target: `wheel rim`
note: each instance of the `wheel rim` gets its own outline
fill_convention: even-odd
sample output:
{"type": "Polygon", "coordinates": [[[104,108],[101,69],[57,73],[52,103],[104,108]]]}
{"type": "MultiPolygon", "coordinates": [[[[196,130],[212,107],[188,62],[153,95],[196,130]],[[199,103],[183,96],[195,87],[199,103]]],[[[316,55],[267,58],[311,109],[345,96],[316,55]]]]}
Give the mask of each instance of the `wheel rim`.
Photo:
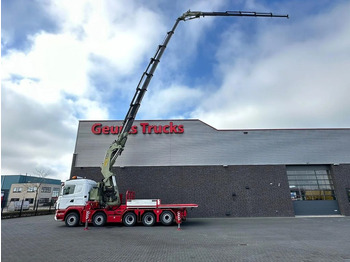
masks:
{"type": "Polygon", "coordinates": [[[132,225],[133,224],[135,219],[134,218],[132,215],[127,215],[125,219],[125,220],[128,225],[132,225]]]}
{"type": "Polygon", "coordinates": [[[162,216],[162,222],[166,224],[172,223],[173,217],[171,213],[167,212],[165,212],[162,216]]]}
{"type": "Polygon", "coordinates": [[[96,216],[95,220],[95,224],[98,225],[102,225],[104,222],[104,217],[101,215],[97,215],[99,216],[96,216]]]}
{"type": "Polygon", "coordinates": [[[153,216],[149,214],[146,214],[144,218],[144,220],[145,224],[149,225],[153,224],[154,220],[153,216]]]}
{"type": "Polygon", "coordinates": [[[165,214],[167,215],[164,215],[163,220],[164,222],[169,223],[171,220],[171,216],[169,214],[165,214]]]}
{"type": "Polygon", "coordinates": [[[75,216],[71,215],[73,216],[69,216],[67,222],[70,226],[71,226],[75,225],[77,220],[75,216]]]}

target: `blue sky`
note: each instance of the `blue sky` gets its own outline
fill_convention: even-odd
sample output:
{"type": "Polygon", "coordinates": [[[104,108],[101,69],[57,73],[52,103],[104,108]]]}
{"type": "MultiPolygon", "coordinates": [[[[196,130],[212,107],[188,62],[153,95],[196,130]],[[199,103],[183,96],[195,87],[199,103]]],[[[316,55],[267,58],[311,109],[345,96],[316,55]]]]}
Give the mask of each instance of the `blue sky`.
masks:
{"type": "Polygon", "coordinates": [[[200,0],[178,1],[126,1],[58,0],[54,1],[1,0],[1,49],[2,55],[1,120],[1,174],[33,174],[37,168],[51,169],[51,177],[68,178],[79,120],[123,119],[140,78],[149,61],[178,17],[187,10],[210,11],[238,10],[289,14],[291,19],[273,18],[207,17],[180,23],[164,54],[143,101],[137,119],[171,119],[192,118],[199,119],[219,129],[286,128],[333,128],[350,127],[350,76],[348,72],[350,67],[350,1],[313,0],[257,1],[200,0]]]}

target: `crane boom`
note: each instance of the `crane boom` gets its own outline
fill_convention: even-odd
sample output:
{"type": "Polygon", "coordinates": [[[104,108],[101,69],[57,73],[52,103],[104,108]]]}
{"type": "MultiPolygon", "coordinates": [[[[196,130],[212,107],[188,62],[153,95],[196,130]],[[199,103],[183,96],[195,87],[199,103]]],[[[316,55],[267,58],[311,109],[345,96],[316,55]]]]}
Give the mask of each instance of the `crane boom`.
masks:
{"type": "Polygon", "coordinates": [[[201,17],[210,16],[238,16],[259,17],[272,17],[289,18],[289,16],[287,15],[281,15],[270,13],[257,12],[243,11],[235,11],[215,12],[211,12],[191,11],[190,10],[186,12],[178,19],[185,21],[201,17]]]}
{"type": "Polygon", "coordinates": [[[115,206],[120,205],[120,201],[119,192],[115,176],[112,171],[112,168],[117,158],[122,152],[124,149],[127,138],[135,119],[142,100],[155,71],[166,48],[180,21],[185,21],[207,16],[236,16],[259,17],[276,17],[289,18],[288,15],[277,15],[270,13],[249,12],[243,11],[208,12],[194,11],[189,10],[176,19],[175,23],[172,28],[167,34],[161,45],[159,45],[155,54],[151,59],[137,86],[136,91],[132,100],[128,111],[123,122],[122,130],[119,133],[117,138],[110,146],[107,151],[101,167],[101,172],[104,177],[103,183],[99,184],[99,192],[90,193],[90,199],[97,199],[105,204],[109,206],[115,206]]]}

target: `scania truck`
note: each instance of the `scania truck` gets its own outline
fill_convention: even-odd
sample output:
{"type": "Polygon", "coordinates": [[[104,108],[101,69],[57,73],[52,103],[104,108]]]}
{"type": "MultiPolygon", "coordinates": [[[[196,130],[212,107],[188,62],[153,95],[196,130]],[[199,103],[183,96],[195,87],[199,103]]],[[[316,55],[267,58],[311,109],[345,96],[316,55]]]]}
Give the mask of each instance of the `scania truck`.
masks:
{"type": "Polygon", "coordinates": [[[65,182],[62,188],[62,193],[57,202],[56,206],[57,210],[55,215],[56,220],[63,220],[67,226],[72,227],[77,226],[80,224],[91,223],[95,226],[103,226],[107,223],[122,223],[126,226],[133,226],[137,223],[141,223],[145,226],[152,226],[158,222],[164,225],[171,225],[175,221],[179,224],[186,219],[188,208],[195,208],[199,206],[195,204],[163,204],[160,199],[135,199],[135,193],[131,191],[127,191],[125,195],[125,201],[123,201],[123,195],[118,196],[123,204],[117,205],[106,206],[96,201],[89,200],[89,195],[92,189],[98,186],[95,181],[78,177],[75,177],[65,182]]]}

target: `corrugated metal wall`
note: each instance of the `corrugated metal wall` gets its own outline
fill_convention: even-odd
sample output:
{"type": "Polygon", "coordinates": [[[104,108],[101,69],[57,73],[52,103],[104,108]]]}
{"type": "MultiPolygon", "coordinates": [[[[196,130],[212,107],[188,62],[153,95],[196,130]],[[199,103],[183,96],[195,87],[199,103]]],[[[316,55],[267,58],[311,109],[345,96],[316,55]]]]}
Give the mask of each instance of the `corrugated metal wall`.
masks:
{"type": "MultiPolygon", "coordinates": [[[[350,163],[350,128],[344,129],[299,129],[265,130],[218,130],[198,120],[144,120],[133,123],[138,127],[138,134],[130,135],[125,150],[116,162],[116,166],[177,166],[234,165],[258,165],[319,164],[350,163]],[[152,125],[169,125],[170,121],[175,125],[184,125],[184,132],[180,134],[143,134],[140,124],[146,122],[152,125]]],[[[91,128],[93,124],[98,123],[109,126],[121,125],[121,121],[80,121],[79,126],[75,151],[76,157],[75,167],[97,167],[102,163],[106,150],[117,136],[111,134],[107,135],[103,134],[97,135],[92,133],[91,128]]]]}

